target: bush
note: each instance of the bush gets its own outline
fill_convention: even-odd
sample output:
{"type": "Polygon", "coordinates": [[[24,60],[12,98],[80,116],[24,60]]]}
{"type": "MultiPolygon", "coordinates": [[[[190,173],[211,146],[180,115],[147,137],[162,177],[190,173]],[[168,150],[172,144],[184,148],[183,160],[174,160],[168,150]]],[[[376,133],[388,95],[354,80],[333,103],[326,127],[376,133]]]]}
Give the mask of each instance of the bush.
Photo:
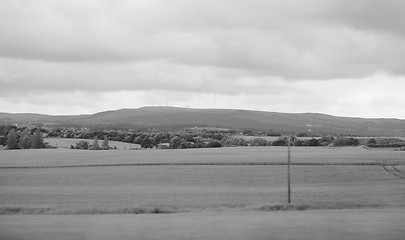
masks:
{"type": "Polygon", "coordinates": [[[241,138],[236,138],[232,137],[230,138],[229,138],[223,141],[226,146],[247,146],[247,141],[245,139],[241,138]]]}
{"type": "Polygon", "coordinates": [[[86,141],[81,141],[77,143],[76,144],[75,149],[83,149],[87,150],[89,147],[89,143],[86,141]]]}
{"type": "Polygon", "coordinates": [[[218,148],[222,147],[222,144],[218,141],[215,140],[210,142],[206,145],[206,148],[218,148]]]}
{"type": "Polygon", "coordinates": [[[294,142],[294,146],[303,146],[304,145],[304,141],[299,139],[296,139],[294,142]]]}
{"type": "Polygon", "coordinates": [[[378,143],[376,141],[373,137],[371,140],[370,138],[367,142],[367,145],[373,145],[378,143]]]}
{"type": "Polygon", "coordinates": [[[202,142],[196,142],[193,147],[196,148],[205,148],[206,146],[207,145],[202,142]]]}
{"type": "Polygon", "coordinates": [[[281,139],[281,138],[277,140],[272,143],[272,146],[286,146],[287,144],[286,140],[285,139],[281,139]]]}
{"type": "Polygon", "coordinates": [[[338,138],[333,141],[332,144],[337,147],[346,146],[359,146],[360,143],[358,139],[352,138],[347,138],[341,137],[343,138],[338,138]]]}
{"type": "Polygon", "coordinates": [[[319,146],[321,145],[317,139],[313,138],[312,138],[308,140],[305,140],[303,144],[305,146],[319,146]]]}
{"type": "Polygon", "coordinates": [[[368,147],[373,148],[398,148],[405,147],[405,144],[403,143],[393,143],[391,144],[374,144],[368,145],[368,147]]]}
{"type": "Polygon", "coordinates": [[[333,142],[334,138],[332,137],[320,137],[322,138],[318,139],[318,142],[323,146],[327,146],[333,142]]]}
{"type": "Polygon", "coordinates": [[[405,146],[405,141],[400,139],[394,138],[384,138],[374,141],[377,143],[373,144],[368,143],[368,145],[366,146],[373,148],[396,148],[405,146]]]}
{"type": "Polygon", "coordinates": [[[266,146],[267,144],[267,143],[266,139],[262,138],[255,138],[251,140],[250,143],[251,146],[266,146]]]}

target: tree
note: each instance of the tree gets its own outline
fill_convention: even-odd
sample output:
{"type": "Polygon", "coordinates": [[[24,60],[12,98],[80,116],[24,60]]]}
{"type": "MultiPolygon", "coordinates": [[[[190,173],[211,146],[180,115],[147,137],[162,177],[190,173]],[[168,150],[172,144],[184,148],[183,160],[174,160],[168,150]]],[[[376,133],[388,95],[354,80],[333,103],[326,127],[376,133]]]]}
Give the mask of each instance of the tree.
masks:
{"type": "Polygon", "coordinates": [[[326,136],[322,137],[319,139],[318,140],[319,143],[323,146],[327,146],[333,142],[334,138],[329,136],[326,136]]]}
{"type": "Polygon", "coordinates": [[[106,134],[104,137],[104,138],[101,148],[104,150],[108,150],[110,149],[109,144],[109,140],[106,134]]]}
{"type": "Polygon", "coordinates": [[[134,139],[129,135],[124,138],[124,142],[128,143],[132,143],[134,139]]]}
{"type": "Polygon", "coordinates": [[[147,136],[142,140],[141,145],[141,147],[144,148],[151,148],[153,147],[153,143],[151,139],[147,136]]]}
{"type": "Polygon", "coordinates": [[[142,135],[138,136],[134,139],[133,143],[137,144],[141,144],[143,139],[144,139],[145,135],[144,134],[140,134],[142,135]]]}
{"type": "Polygon", "coordinates": [[[175,149],[176,149],[180,148],[181,142],[181,141],[180,137],[176,136],[174,136],[174,137],[170,139],[170,148],[175,149]]]}
{"type": "Polygon", "coordinates": [[[18,145],[17,140],[16,133],[14,129],[13,129],[9,131],[7,138],[7,148],[10,150],[14,149],[18,149],[18,145]]]}
{"type": "Polygon", "coordinates": [[[32,140],[33,140],[31,136],[26,132],[25,131],[20,135],[20,139],[18,143],[18,144],[21,149],[28,149],[32,147],[32,140]]]}
{"type": "Polygon", "coordinates": [[[186,140],[185,139],[181,139],[180,148],[185,149],[190,147],[186,140]]]}
{"type": "Polygon", "coordinates": [[[352,146],[359,146],[360,144],[360,143],[359,139],[355,138],[350,138],[350,143],[349,141],[351,147],[352,146]]]}
{"type": "Polygon", "coordinates": [[[3,136],[0,136],[0,145],[7,145],[7,137],[3,136]]]}
{"type": "Polygon", "coordinates": [[[337,147],[341,147],[345,145],[344,139],[342,138],[336,138],[332,143],[333,145],[337,147]]]}
{"type": "Polygon", "coordinates": [[[237,145],[240,146],[247,146],[247,141],[245,139],[241,138],[240,137],[237,141],[237,145]]]}
{"type": "Polygon", "coordinates": [[[36,149],[40,148],[44,148],[44,142],[42,134],[39,127],[38,127],[34,134],[32,141],[32,148],[36,149]]]}
{"type": "Polygon", "coordinates": [[[304,140],[304,141],[303,145],[306,146],[319,146],[321,145],[317,139],[313,138],[312,138],[308,140],[304,140]]]}
{"type": "Polygon", "coordinates": [[[93,141],[93,143],[91,147],[92,150],[100,150],[101,149],[98,143],[98,140],[96,136],[93,141]]]}
{"type": "Polygon", "coordinates": [[[376,139],[372,138],[368,140],[367,145],[376,145],[377,144],[376,139]]]}

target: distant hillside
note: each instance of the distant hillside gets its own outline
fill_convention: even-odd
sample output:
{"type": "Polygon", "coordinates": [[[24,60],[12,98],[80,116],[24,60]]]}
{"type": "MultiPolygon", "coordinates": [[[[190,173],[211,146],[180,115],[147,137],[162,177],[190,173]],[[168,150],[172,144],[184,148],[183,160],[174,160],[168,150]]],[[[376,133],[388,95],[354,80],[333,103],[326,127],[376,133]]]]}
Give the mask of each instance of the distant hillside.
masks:
{"type": "Polygon", "coordinates": [[[145,107],[137,109],[124,109],[102,112],[90,115],[60,116],[55,116],[36,114],[20,114],[0,113],[0,122],[7,123],[31,124],[40,123],[47,125],[72,126],[81,126],[86,127],[93,126],[143,128],[174,128],[199,126],[220,127],[228,128],[237,130],[248,129],[254,129],[271,130],[275,132],[311,132],[331,134],[366,135],[367,136],[405,136],[405,120],[395,119],[371,119],[361,118],[339,117],[324,114],[314,113],[287,113],[223,109],[197,109],[166,107],[145,107]]]}

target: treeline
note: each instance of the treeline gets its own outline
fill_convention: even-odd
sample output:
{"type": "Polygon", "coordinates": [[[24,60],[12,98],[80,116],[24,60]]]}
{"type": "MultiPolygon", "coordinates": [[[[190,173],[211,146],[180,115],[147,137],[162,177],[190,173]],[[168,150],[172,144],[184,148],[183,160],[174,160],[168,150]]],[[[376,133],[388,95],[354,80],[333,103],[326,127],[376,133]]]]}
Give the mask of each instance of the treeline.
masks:
{"type": "MultiPolygon", "coordinates": [[[[287,135],[280,136],[275,140],[269,140],[269,135],[280,135],[271,132],[267,133],[261,132],[244,131],[242,137],[236,137],[235,131],[212,128],[187,128],[183,130],[174,132],[151,130],[144,131],[130,130],[112,130],[80,128],[62,128],[18,127],[10,125],[2,125],[0,128],[0,145],[7,145],[7,149],[16,149],[39,148],[49,147],[44,142],[43,137],[53,137],[83,139],[94,139],[93,144],[84,140],[70,147],[76,149],[83,149],[106,150],[111,148],[108,145],[108,141],[119,141],[129,143],[138,144],[143,148],[170,148],[174,149],[185,148],[228,147],[237,146],[287,146],[287,135]],[[103,139],[103,144],[99,147],[97,139],[103,139]],[[252,134],[262,134],[257,137],[252,137],[252,134]]],[[[401,147],[405,146],[405,141],[394,138],[360,139],[353,137],[344,137],[328,136],[307,138],[297,134],[291,140],[291,145],[296,146],[333,146],[337,147],[346,146],[354,146],[365,145],[371,148],[378,147],[401,147]]]]}
{"type": "Polygon", "coordinates": [[[22,149],[37,149],[49,147],[44,142],[43,136],[41,132],[39,126],[34,132],[26,130],[17,132],[14,128],[10,128],[7,132],[7,137],[2,136],[0,140],[0,144],[5,145],[7,150],[22,149]]]}
{"type": "MultiPolygon", "coordinates": [[[[138,144],[143,148],[170,148],[174,149],[183,148],[194,148],[217,147],[222,147],[222,141],[231,134],[229,131],[217,130],[213,129],[209,130],[201,128],[197,129],[186,129],[181,131],[171,132],[152,130],[147,131],[125,130],[109,130],[99,129],[95,130],[85,129],[71,129],[73,128],[66,129],[60,128],[50,130],[47,136],[50,137],[74,138],[85,139],[104,139],[106,138],[111,141],[119,141],[129,143],[138,144]]],[[[73,146],[76,148],[84,148],[87,146],[73,146]]]]}
{"type": "MultiPolygon", "coordinates": [[[[107,136],[105,136],[101,146],[99,145],[98,140],[99,139],[95,138],[94,137],[93,144],[89,144],[89,142],[84,140],[80,141],[79,142],[74,145],[76,146],[71,145],[71,149],[75,149],[92,150],[110,150],[109,141],[107,136]]],[[[116,149],[116,147],[113,148],[116,149]]]]}
{"type": "MultiPolygon", "coordinates": [[[[16,141],[19,143],[25,132],[30,133],[37,130],[41,132],[45,138],[48,137],[71,138],[78,139],[104,139],[104,142],[109,141],[119,141],[127,143],[139,144],[143,148],[171,148],[175,149],[180,148],[194,148],[217,147],[222,147],[224,139],[230,136],[231,132],[226,130],[204,129],[205,128],[191,129],[187,129],[175,132],[162,132],[155,130],[144,131],[128,130],[112,130],[98,129],[94,130],[86,128],[58,128],[54,129],[22,127],[18,127],[9,125],[0,126],[0,145],[8,145],[8,133],[11,131],[15,132],[16,141]]],[[[96,146],[94,141],[92,145],[85,141],[81,141],[70,148],[81,149],[93,149],[98,150],[97,144],[96,146]]],[[[106,150],[108,145],[103,145],[99,147],[106,150]]]]}
{"type": "MultiPolygon", "coordinates": [[[[395,138],[381,138],[377,140],[373,138],[367,139],[360,139],[352,137],[337,137],[327,136],[325,137],[304,139],[296,137],[292,137],[290,144],[293,146],[313,146],[311,147],[320,146],[340,147],[349,146],[356,146],[363,145],[372,148],[382,148],[380,147],[392,148],[405,147],[405,141],[395,138]]],[[[277,139],[273,141],[270,141],[260,137],[254,138],[248,141],[242,138],[236,138],[226,139],[224,143],[227,146],[288,146],[287,136],[282,136],[277,139]]]]}
{"type": "Polygon", "coordinates": [[[93,139],[96,137],[99,139],[103,139],[106,135],[110,141],[118,141],[122,142],[131,143],[141,144],[141,141],[146,137],[152,138],[156,139],[155,143],[163,141],[167,142],[175,135],[181,135],[185,137],[190,137],[190,133],[197,137],[197,135],[203,138],[219,139],[223,137],[221,131],[209,130],[194,131],[190,130],[186,130],[174,132],[165,131],[149,130],[141,131],[131,130],[111,130],[99,129],[95,130],[84,128],[85,129],[62,128],[50,129],[46,136],[49,137],[74,138],[79,139],[93,139]]]}
{"type": "MultiPolygon", "coordinates": [[[[296,137],[292,137],[290,144],[293,146],[327,146],[332,145],[337,147],[344,146],[360,146],[360,140],[355,138],[349,137],[327,137],[315,138],[303,139],[296,137]]],[[[235,138],[225,140],[225,145],[230,146],[288,146],[288,136],[280,136],[279,138],[273,141],[268,140],[260,137],[254,138],[248,141],[242,138],[235,138]]]]}
{"type": "Polygon", "coordinates": [[[367,146],[371,148],[401,148],[405,147],[405,141],[395,138],[382,138],[380,139],[369,139],[367,143],[367,146]]]}

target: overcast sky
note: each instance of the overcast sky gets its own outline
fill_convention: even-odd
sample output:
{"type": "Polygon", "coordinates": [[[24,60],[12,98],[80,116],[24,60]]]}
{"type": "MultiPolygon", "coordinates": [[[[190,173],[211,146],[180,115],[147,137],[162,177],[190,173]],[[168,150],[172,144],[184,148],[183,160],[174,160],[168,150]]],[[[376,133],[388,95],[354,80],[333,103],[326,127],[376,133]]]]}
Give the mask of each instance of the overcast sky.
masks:
{"type": "Polygon", "coordinates": [[[280,1],[258,0],[26,0],[0,0],[0,112],[30,112],[50,114],[82,114],[124,108],[136,108],[144,106],[172,106],[198,108],[229,108],[284,112],[317,112],[341,116],[392,118],[405,119],[405,0],[286,0],[280,1]]]}

